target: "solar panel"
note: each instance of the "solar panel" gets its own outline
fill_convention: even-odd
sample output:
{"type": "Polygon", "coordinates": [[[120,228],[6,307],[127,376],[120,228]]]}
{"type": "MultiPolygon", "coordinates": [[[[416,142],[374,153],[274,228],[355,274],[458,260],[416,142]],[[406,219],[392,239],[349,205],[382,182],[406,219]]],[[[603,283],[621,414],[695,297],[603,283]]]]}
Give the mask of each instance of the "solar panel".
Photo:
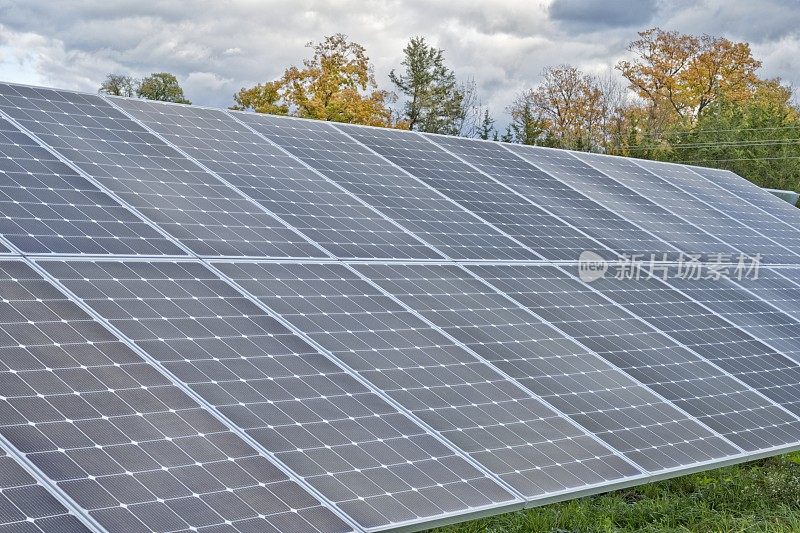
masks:
{"type": "Polygon", "coordinates": [[[128,210],[109,197],[48,151],[4,119],[0,118],[0,226],[0,232],[24,253],[42,253],[142,255],[181,254],[181,250],[128,210]]]}
{"type": "Polygon", "coordinates": [[[800,276],[796,211],[728,172],[440,136],[0,84],[0,330],[0,533],[74,531],[205,533],[414,530],[592,493],[800,448],[800,276]],[[771,264],[738,280],[720,260],[740,251],[771,264]],[[701,253],[702,276],[684,276],[683,253],[701,253]],[[626,271],[630,257],[670,261],[626,271]]]}
{"type": "MultiPolygon", "coordinates": [[[[337,126],[354,138],[468,209],[522,243],[544,258],[559,260],[575,260],[583,250],[597,250],[610,259],[617,256],[591,238],[540,208],[527,198],[509,189],[430,142],[432,137],[425,138],[410,132],[385,129],[373,129],[351,126],[337,126]]],[[[470,141],[457,139],[465,144],[470,141]]]]}
{"type": "Polygon", "coordinates": [[[685,294],[727,320],[741,328],[755,338],[763,341],[776,350],[796,362],[800,361],[800,317],[787,303],[792,295],[800,295],[800,288],[774,271],[762,267],[758,279],[744,279],[740,281],[714,280],[683,280],[679,279],[671,280],[670,284],[678,288],[685,294]],[[770,295],[776,289],[781,291],[777,301],[773,301],[770,295]]]}
{"type": "Polygon", "coordinates": [[[635,474],[637,470],[525,391],[513,385],[491,367],[349,270],[341,265],[235,264],[221,265],[222,271],[342,360],[352,369],[459,448],[527,497],[538,497],[580,486],[597,484],[635,474]]]}
{"type": "Polygon", "coordinates": [[[137,100],[115,99],[115,103],[193,158],[337,257],[346,258],[386,258],[409,259],[442,258],[437,253],[333,182],[309,168],[224,111],[177,105],[167,106],[137,100]]]}
{"type": "MultiPolygon", "coordinates": [[[[553,255],[544,254],[547,259],[559,259],[576,260],[582,251],[590,250],[607,258],[606,248],[610,248],[624,254],[637,254],[644,250],[660,250],[662,254],[677,254],[675,248],[655,238],[599,204],[584,191],[576,190],[509,151],[502,144],[481,142],[475,140],[431,135],[429,139],[493,178],[531,203],[541,207],[559,218],[560,223],[576,228],[590,238],[571,236],[559,239],[565,249],[563,254],[553,255]]],[[[536,233],[548,230],[535,228],[536,233]]]]}
{"type": "Polygon", "coordinates": [[[174,531],[217,526],[233,531],[284,529],[295,523],[310,531],[346,531],[348,527],[270,462],[201,407],[131,349],[23,262],[0,262],[0,286],[4,300],[2,304],[0,367],[0,434],[104,528],[129,531],[174,531]]]}
{"type": "Polygon", "coordinates": [[[712,235],[671,213],[659,205],[619,183],[565,151],[535,147],[513,145],[508,148],[529,162],[570,186],[590,196],[593,200],[627,220],[655,239],[662,239],[674,246],[667,248],[663,246],[641,249],[637,252],[648,258],[651,254],[661,258],[674,258],[674,253],[668,253],[676,246],[685,253],[698,253],[709,255],[724,253],[735,254],[737,250],[712,235]]]}
{"type": "Polygon", "coordinates": [[[513,496],[452,452],[425,431],[330,361],[202,265],[194,263],[158,263],[78,262],[49,263],[46,268],[133,342],[158,360],[164,367],[275,456],[363,526],[371,528],[485,507],[513,500],[513,496]]]}
{"type": "Polygon", "coordinates": [[[761,255],[760,260],[769,263],[798,263],[800,256],[781,245],[784,235],[792,232],[771,232],[778,240],[772,240],[756,229],[762,226],[751,209],[744,208],[737,198],[725,198],[725,191],[714,191],[688,169],[679,165],[654,162],[650,163],[601,155],[576,152],[572,154],[634,191],[652,200],[672,213],[715,236],[731,247],[749,256],[761,255]]]}
{"type": "Polygon", "coordinates": [[[237,116],[257,131],[369,204],[387,215],[412,233],[451,259],[487,259],[508,260],[536,259],[535,255],[489,225],[479,217],[432,189],[333,127],[321,122],[309,122],[264,115],[243,114],[237,116]]]}
{"type": "MultiPolygon", "coordinates": [[[[673,422],[687,441],[684,446],[668,449],[677,456],[669,458],[674,461],[694,461],[711,458],[716,454],[731,452],[725,443],[730,441],[747,450],[774,446],[797,439],[797,433],[789,433],[797,422],[796,417],[787,416],[773,403],[766,400],[705,358],[627,310],[623,306],[599,293],[561,269],[547,266],[481,266],[470,269],[598,354],[717,432],[703,431],[687,420],[673,422]],[[785,427],[772,431],[776,420],[782,420],[785,427]]],[[[622,292],[631,299],[638,293],[637,288],[622,292]]],[[[613,286],[612,280],[599,280],[592,283],[599,282],[613,286]]],[[[658,323],[670,326],[670,320],[664,319],[658,323]]],[[[645,282],[640,279],[635,287],[645,282]]]]}
{"type": "Polygon", "coordinates": [[[317,248],[156,137],[100,97],[42,89],[36,89],[0,84],[0,109],[103,185],[198,255],[237,256],[319,257],[324,256],[317,248]]]}
{"type": "MultiPolygon", "coordinates": [[[[774,223],[796,229],[796,224],[800,223],[800,218],[791,205],[751,182],[743,179],[728,170],[697,167],[689,165],[682,165],[687,169],[711,182],[712,186],[710,190],[717,194],[721,190],[727,192],[719,193],[728,196],[732,193],[737,199],[744,200],[738,205],[746,207],[741,212],[741,216],[756,217],[760,220],[764,220],[762,214],[768,215],[769,226],[764,229],[770,229],[774,223]]],[[[708,186],[699,183],[695,186],[708,186]]],[[[791,244],[796,245],[794,239],[791,244]]]]}
{"type": "Polygon", "coordinates": [[[40,483],[35,480],[17,461],[0,448],[0,533],[45,533],[58,531],[72,533],[79,533],[91,531],[78,517],[68,511],[64,505],[40,483]]]}
{"type": "Polygon", "coordinates": [[[683,442],[684,436],[662,430],[687,417],[669,403],[560,331],[457,267],[417,265],[398,266],[394,265],[360,266],[359,270],[420,312],[426,317],[532,391],[544,391],[542,397],[611,445],[624,450],[627,456],[647,470],[654,471],[672,466],[664,461],[664,448],[683,442]],[[640,443],[635,449],[631,443],[640,443]]]}
{"type": "MultiPolygon", "coordinates": [[[[605,296],[655,327],[682,346],[691,350],[733,377],[781,405],[785,409],[800,413],[800,406],[796,405],[800,389],[800,366],[703,305],[672,289],[687,284],[706,286],[710,280],[690,280],[670,279],[666,284],[654,278],[638,281],[633,289],[627,280],[604,279],[593,285],[605,296]]],[[[736,298],[737,289],[725,280],[718,280],[716,291],[732,290],[731,298],[736,298]]]]}

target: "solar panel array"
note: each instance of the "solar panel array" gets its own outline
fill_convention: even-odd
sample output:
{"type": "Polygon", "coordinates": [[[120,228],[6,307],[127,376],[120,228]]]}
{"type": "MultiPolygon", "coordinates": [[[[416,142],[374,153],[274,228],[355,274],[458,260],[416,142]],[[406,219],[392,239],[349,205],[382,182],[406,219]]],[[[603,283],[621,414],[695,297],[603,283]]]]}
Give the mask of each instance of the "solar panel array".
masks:
{"type": "Polygon", "coordinates": [[[728,171],[432,135],[0,84],[0,531],[214,532],[310,531],[329,532],[416,529],[588,494],[800,448],[800,242],[797,211],[728,171]],[[585,251],[606,271],[582,277],[585,251]],[[630,270],[632,256],[646,260],[630,270]]]}

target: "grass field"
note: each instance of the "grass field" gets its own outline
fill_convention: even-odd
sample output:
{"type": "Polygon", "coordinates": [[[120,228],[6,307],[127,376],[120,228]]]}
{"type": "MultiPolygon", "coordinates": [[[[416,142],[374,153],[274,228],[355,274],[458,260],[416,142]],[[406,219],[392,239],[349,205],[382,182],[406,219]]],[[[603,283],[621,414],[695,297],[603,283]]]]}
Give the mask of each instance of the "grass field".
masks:
{"type": "Polygon", "coordinates": [[[437,533],[517,533],[550,532],[554,533],[669,532],[743,532],[800,532],[800,452],[792,454],[686,476],[633,488],[497,516],[433,530],[437,533]]]}

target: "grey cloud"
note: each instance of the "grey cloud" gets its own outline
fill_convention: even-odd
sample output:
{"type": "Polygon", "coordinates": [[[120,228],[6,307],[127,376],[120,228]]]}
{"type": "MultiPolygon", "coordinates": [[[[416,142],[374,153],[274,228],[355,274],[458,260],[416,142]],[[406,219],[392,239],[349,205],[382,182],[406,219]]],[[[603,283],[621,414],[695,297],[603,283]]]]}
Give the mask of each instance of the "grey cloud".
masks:
{"type": "Polygon", "coordinates": [[[304,43],[340,31],[367,47],[380,86],[388,88],[388,72],[400,64],[404,44],[413,35],[425,35],[432,43],[445,49],[449,65],[463,78],[474,77],[481,97],[504,126],[503,110],[520,90],[535,85],[544,66],[568,62],[588,71],[604,72],[624,56],[627,43],[636,37],[636,31],[655,25],[682,31],[719,34],[753,41],[755,51],[764,55],[765,75],[781,76],[797,83],[798,39],[791,37],[799,26],[797,0],[765,0],[755,10],[749,0],[652,0],[639,2],[555,0],[493,0],[272,0],[266,3],[253,0],[201,0],[188,7],[185,2],[133,0],[29,0],[11,3],[0,0],[0,74],[23,81],[93,91],[108,72],[130,73],[139,77],[155,71],[175,72],[193,103],[214,106],[229,106],[237,89],[278,77],[286,66],[299,63],[308,53],[304,43]]]}
{"type": "Polygon", "coordinates": [[[561,23],[569,29],[581,31],[592,31],[604,29],[647,25],[654,17],[657,10],[657,0],[553,0],[549,7],[548,11],[551,18],[561,23]]]}

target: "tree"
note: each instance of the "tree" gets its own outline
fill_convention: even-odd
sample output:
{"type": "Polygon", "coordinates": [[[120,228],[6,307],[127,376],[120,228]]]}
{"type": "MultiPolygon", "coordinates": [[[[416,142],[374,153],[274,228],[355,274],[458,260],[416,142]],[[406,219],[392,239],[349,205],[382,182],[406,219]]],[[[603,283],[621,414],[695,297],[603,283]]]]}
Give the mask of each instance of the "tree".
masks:
{"type": "Polygon", "coordinates": [[[474,80],[459,84],[453,71],[445,65],[444,51],[427,44],[423,37],[413,37],[403,51],[402,71],[391,70],[389,77],[401,95],[406,96],[400,115],[410,129],[418,131],[451,135],[474,134],[480,115],[480,106],[477,102],[477,97],[474,80]]]}
{"type": "Polygon", "coordinates": [[[479,128],[478,136],[480,139],[487,140],[491,137],[493,130],[496,137],[498,133],[495,131],[494,124],[495,120],[491,117],[488,108],[484,112],[479,128]]]}
{"type": "Polygon", "coordinates": [[[335,34],[325,38],[321,43],[307,43],[313,51],[312,57],[304,61],[302,67],[290,66],[279,79],[247,89],[243,88],[234,96],[236,109],[251,109],[255,111],[276,114],[289,114],[300,117],[377,126],[393,126],[393,114],[387,105],[393,98],[388,91],[379,90],[365,48],[357,43],[348,41],[347,35],[335,34]]]}
{"type": "Polygon", "coordinates": [[[132,76],[116,74],[110,73],[106,78],[101,85],[98,92],[104,94],[116,96],[130,97],[134,97],[136,93],[136,86],[138,83],[132,76]]]}
{"type": "Polygon", "coordinates": [[[248,89],[242,88],[238,93],[234,95],[235,105],[230,109],[241,110],[245,110],[250,109],[258,113],[262,113],[278,115],[287,115],[289,112],[289,106],[285,102],[281,91],[283,87],[279,80],[260,84],[248,89]]]}
{"type": "Polygon", "coordinates": [[[165,72],[151,74],[140,81],[136,89],[136,93],[139,98],[185,104],[191,104],[191,101],[185,98],[183,90],[180,86],[175,75],[165,72]]]}
{"type": "Polygon", "coordinates": [[[752,57],[748,43],[736,43],[724,38],[705,35],[700,37],[654,28],[639,33],[640,38],[629,44],[629,50],[634,56],[632,60],[618,63],[617,68],[630,83],[630,88],[647,103],[652,129],[659,131],[664,129],[664,124],[659,123],[665,116],[664,109],[668,110],[667,117],[670,123],[679,122],[692,123],[697,121],[708,106],[720,98],[730,102],[743,102],[751,96],[758,79],[755,73],[762,63],[752,57]]]}
{"type": "Polygon", "coordinates": [[[662,154],[662,159],[728,169],[764,187],[783,189],[800,190],[800,161],[797,157],[797,147],[800,142],[800,113],[791,103],[792,90],[776,80],[765,80],[756,86],[750,99],[744,102],[731,101],[727,98],[720,98],[710,104],[693,127],[676,130],[670,134],[670,149],[662,154]]]}
{"type": "Polygon", "coordinates": [[[525,144],[544,143],[564,148],[580,150],[596,150],[604,145],[604,134],[603,127],[607,120],[603,115],[611,111],[607,104],[598,78],[583,73],[575,67],[567,65],[562,65],[555,67],[547,67],[542,74],[542,80],[539,85],[520,94],[510,108],[517,139],[525,144]]]}

